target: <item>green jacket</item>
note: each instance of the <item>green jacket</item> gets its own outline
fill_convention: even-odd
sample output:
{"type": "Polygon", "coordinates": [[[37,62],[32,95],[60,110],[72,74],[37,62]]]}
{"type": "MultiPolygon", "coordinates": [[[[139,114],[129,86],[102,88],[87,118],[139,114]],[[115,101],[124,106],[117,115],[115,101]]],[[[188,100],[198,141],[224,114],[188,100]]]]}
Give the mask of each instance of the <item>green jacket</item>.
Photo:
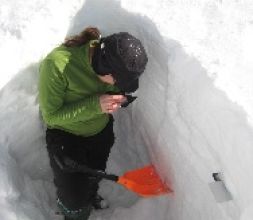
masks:
{"type": "Polygon", "coordinates": [[[78,135],[85,136],[91,136],[97,134],[105,127],[109,120],[109,115],[102,113],[99,101],[99,96],[109,91],[118,91],[117,87],[102,82],[92,68],[88,59],[89,43],[79,47],[70,47],[60,46],[54,49],[42,62],[40,66],[39,91],[39,103],[43,119],[49,128],[56,128],[78,135]]]}

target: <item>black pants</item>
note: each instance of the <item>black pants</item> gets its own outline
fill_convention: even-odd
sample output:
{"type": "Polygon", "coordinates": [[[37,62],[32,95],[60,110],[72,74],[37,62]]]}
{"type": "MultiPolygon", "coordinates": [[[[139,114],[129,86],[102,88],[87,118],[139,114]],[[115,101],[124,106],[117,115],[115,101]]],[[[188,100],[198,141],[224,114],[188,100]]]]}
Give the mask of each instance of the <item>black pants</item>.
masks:
{"type": "Polygon", "coordinates": [[[81,173],[68,173],[63,171],[56,162],[54,155],[58,157],[66,156],[75,161],[81,164],[84,164],[91,168],[102,170],[105,170],[106,166],[106,162],[109,156],[110,150],[114,142],[113,123],[113,118],[111,117],[109,122],[105,128],[97,135],[89,137],[83,137],[74,135],[58,129],[47,129],[46,134],[47,149],[49,154],[50,162],[54,175],[54,181],[57,191],[57,195],[62,204],[70,210],[78,210],[90,206],[97,192],[100,179],[81,173]]]}

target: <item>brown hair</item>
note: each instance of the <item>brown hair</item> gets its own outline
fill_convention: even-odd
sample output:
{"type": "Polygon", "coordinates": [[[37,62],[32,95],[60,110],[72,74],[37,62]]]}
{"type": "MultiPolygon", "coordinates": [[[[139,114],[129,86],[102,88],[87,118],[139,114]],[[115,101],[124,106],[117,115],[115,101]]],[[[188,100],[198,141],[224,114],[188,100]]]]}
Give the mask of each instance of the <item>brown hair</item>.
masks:
{"type": "Polygon", "coordinates": [[[100,31],[95,27],[87,27],[86,29],[79,34],[77,35],[71,36],[65,39],[63,45],[67,47],[71,47],[80,46],[86,43],[91,40],[96,40],[100,38],[100,31]]]}

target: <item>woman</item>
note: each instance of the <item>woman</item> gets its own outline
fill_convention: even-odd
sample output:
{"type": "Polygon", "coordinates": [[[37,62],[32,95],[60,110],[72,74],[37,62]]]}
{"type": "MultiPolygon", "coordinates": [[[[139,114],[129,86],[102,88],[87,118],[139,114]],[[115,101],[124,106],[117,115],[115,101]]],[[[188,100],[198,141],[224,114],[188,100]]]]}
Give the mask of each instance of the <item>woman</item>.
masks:
{"type": "Polygon", "coordinates": [[[143,72],[147,63],[147,57],[144,49],[140,41],[131,35],[125,32],[117,33],[101,39],[98,29],[90,27],[78,35],[68,39],[60,46],[54,49],[42,62],[40,66],[39,93],[39,101],[43,119],[47,126],[46,136],[47,148],[54,175],[54,181],[57,191],[57,202],[59,207],[65,216],[65,220],[72,219],[85,220],[89,218],[90,212],[92,208],[99,208],[99,202],[102,198],[97,195],[98,185],[100,179],[80,172],[67,172],[65,162],[67,157],[78,164],[83,164],[94,169],[105,170],[108,157],[112,146],[114,142],[113,125],[113,118],[111,114],[117,111],[122,105],[126,106],[127,98],[129,97],[126,93],[134,92],[138,87],[138,78],[143,72]]]}

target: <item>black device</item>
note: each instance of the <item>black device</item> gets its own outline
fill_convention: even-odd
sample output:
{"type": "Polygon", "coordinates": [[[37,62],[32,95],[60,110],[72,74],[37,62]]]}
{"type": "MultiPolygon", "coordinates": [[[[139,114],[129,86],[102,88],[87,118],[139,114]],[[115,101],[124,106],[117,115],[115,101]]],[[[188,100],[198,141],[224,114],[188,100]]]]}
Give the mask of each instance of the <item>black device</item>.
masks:
{"type": "Polygon", "coordinates": [[[105,94],[114,95],[122,95],[126,97],[126,101],[123,103],[122,103],[121,107],[126,107],[134,101],[137,97],[138,96],[133,96],[132,94],[123,92],[117,92],[119,93],[115,92],[108,92],[105,94]]]}

